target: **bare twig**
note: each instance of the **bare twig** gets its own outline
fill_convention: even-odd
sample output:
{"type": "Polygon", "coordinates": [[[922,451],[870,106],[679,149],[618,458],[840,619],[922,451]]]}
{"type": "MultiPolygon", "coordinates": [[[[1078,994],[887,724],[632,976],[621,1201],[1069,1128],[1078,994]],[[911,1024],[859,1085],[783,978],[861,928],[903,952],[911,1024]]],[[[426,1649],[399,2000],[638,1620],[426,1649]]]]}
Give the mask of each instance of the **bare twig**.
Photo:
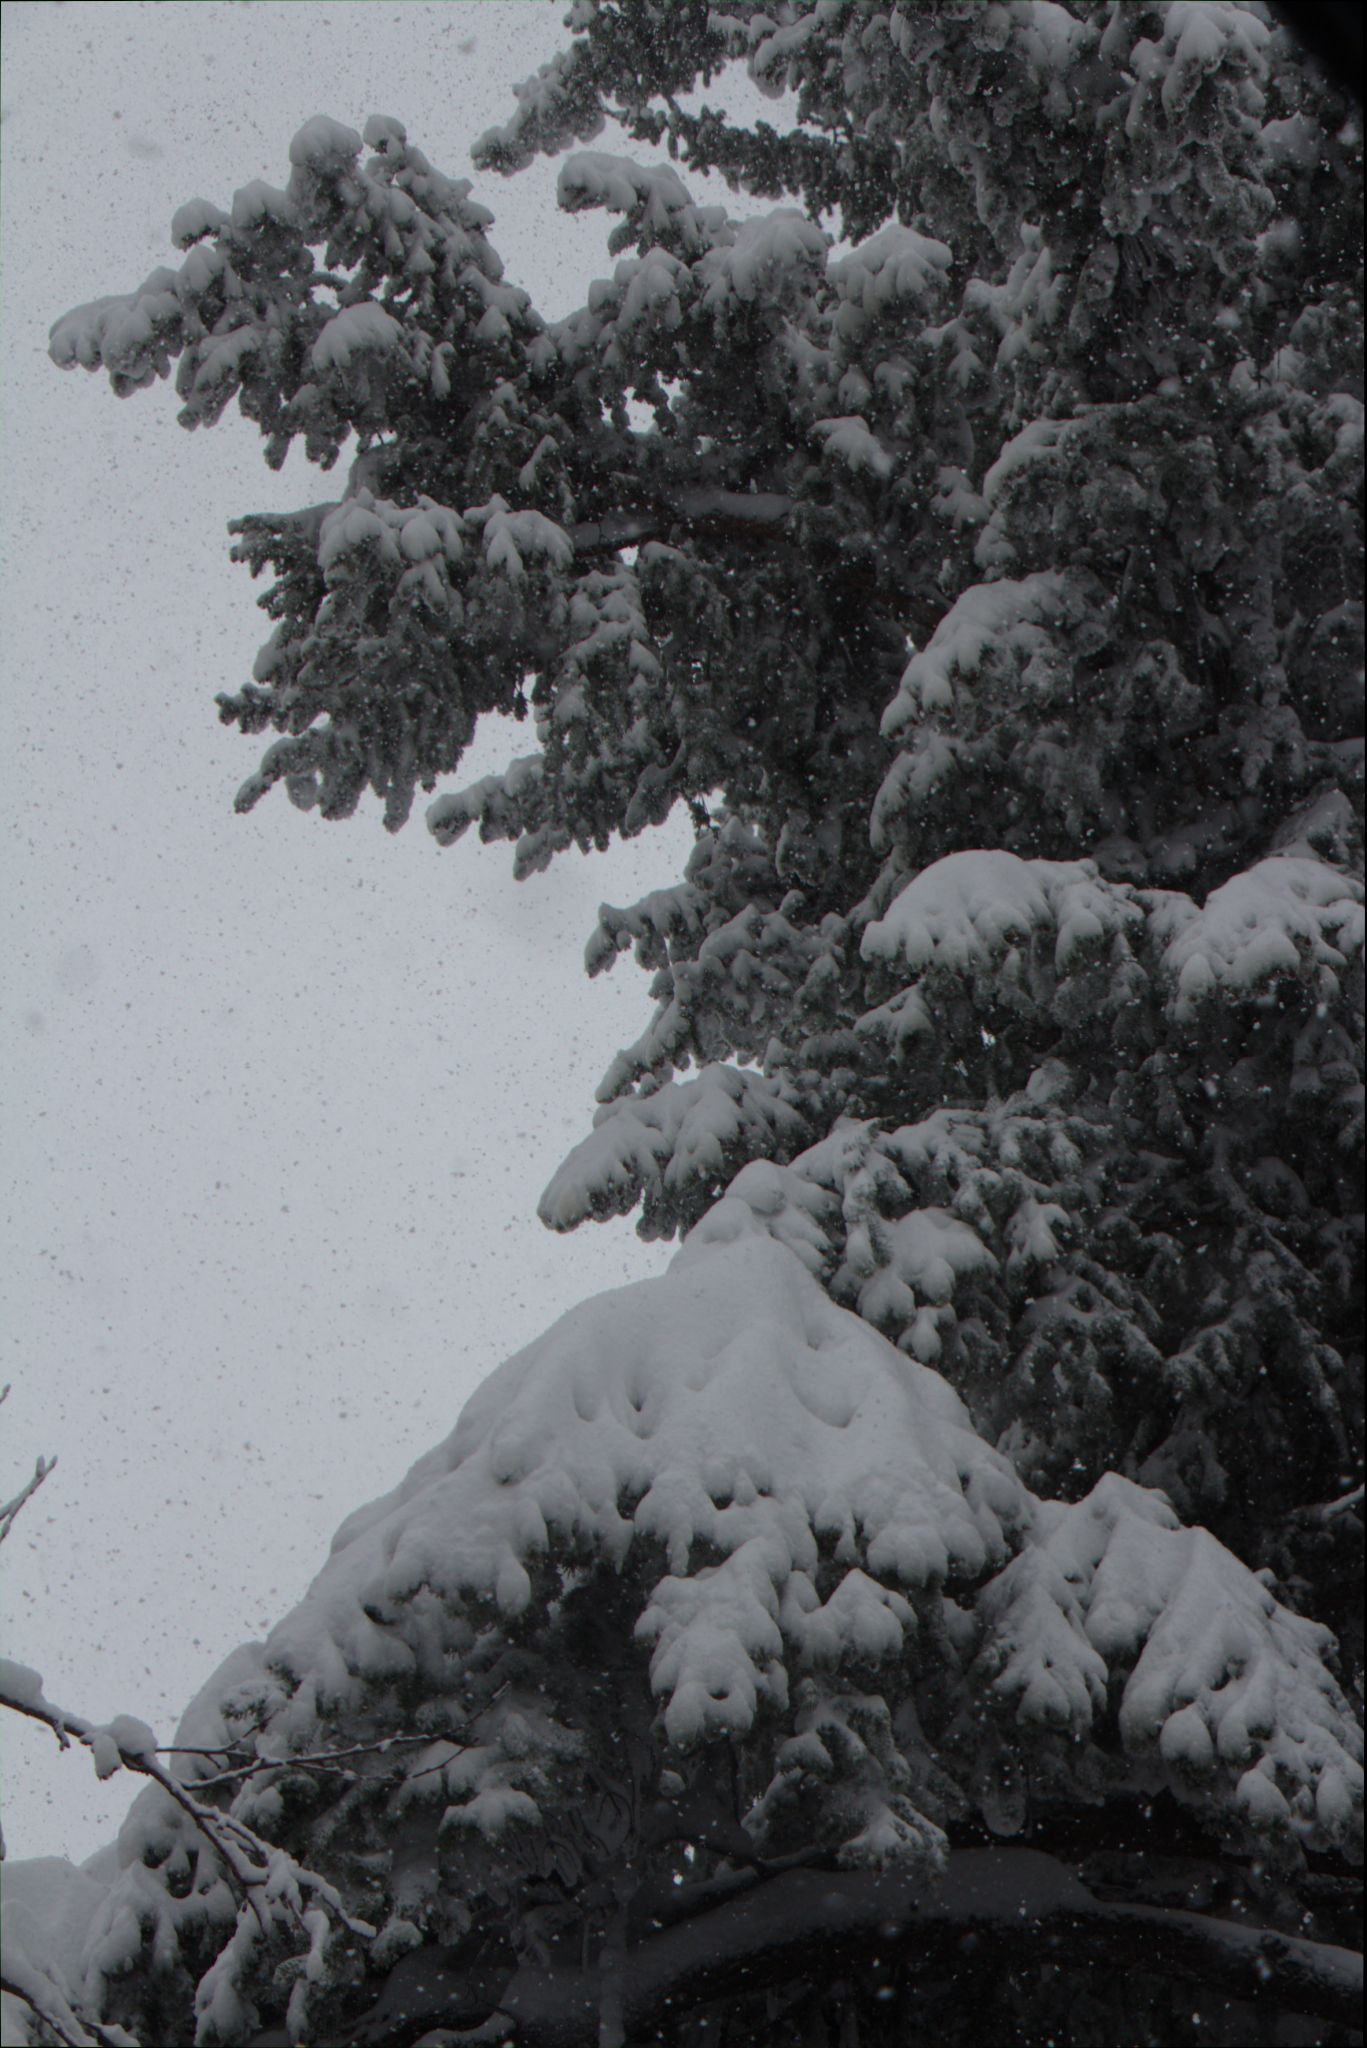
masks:
{"type": "Polygon", "coordinates": [[[177,1746],[159,1747],[157,1755],[185,1755],[211,1759],[222,1756],[230,1759],[225,1768],[195,1780],[197,1790],[217,1789],[232,1784],[240,1784],[263,1773],[296,1769],[351,1777],[355,1775],[340,1768],[351,1759],[384,1754],[396,1747],[425,1747],[442,1738],[423,1733],[419,1735],[392,1735],[333,1751],[318,1751],[280,1757],[253,1757],[236,1764],[230,1760],[239,1752],[177,1746]]]}
{"type": "Polygon", "coordinates": [[[0,1508],[0,1543],[6,1539],[20,1511],[56,1467],[57,1458],[46,1460],[40,1456],[36,1461],[33,1474],[18,1494],[0,1508]]]}
{"type": "MultiPolygon", "coordinates": [[[[19,1513],[53,1470],[57,1462],[57,1458],[45,1459],[40,1455],[36,1461],[34,1473],[20,1492],[0,1507],[0,1543],[6,1539],[19,1513]]],[[[0,1390],[0,1406],[7,1399],[11,1390],[10,1384],[6,1383],[0,1390]]]]}

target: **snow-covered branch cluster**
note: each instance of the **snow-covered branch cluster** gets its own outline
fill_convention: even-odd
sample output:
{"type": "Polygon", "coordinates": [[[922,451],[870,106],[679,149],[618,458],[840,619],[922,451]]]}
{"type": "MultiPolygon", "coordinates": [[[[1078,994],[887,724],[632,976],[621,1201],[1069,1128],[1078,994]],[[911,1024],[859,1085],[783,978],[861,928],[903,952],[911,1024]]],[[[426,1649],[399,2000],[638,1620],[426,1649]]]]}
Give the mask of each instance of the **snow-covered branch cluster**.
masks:
{"type": "MultiPolygon", "coordinates": [[[[64,1749],[74,1742],[90,1751],[97,1777],[106,1778],[123,1768],[150,1779],[162,1798],[161,1809],[144,1820],[163,1832],[188,1827],[203,1845],[195,1857],[194,1906],[179,1916],[172,1902],[138,1878],[108,1912],[96,1916],[80,1961],[86,2007],[98,2012],[110,1977],[119,1974],[130,1941],[141,1941],[152,1908],[164,1941],[176,1946],[180,1921],[198,1914],[221,1924],[231,1918],[231,1933],[195,1990],[196,2040],[207,2042],[234,2040],[255,2020],[250,1984],[268,1953],[305,1944],[287,2010],[292,2039],[307,2031],[310,1992],[336,1964],[330,1950],[338,1939],[369,1940],[375,1931],[348,1911],[336,1887],[260,1835],[232,1811],[208,1802],[160,1760],[155,1734],[144,1722],[125,1714],[98,1726],[48,1701],[37,1673],[8,1659],[0,1659],[0,1708],[47,1725],[64,1749]]],[[[42,1966],[41,1937],[30,1955],[21,1936],[6,1952],[16,1993],[66,2041],[133,2042],[136,2038],[118,2026],[108,2030],[68,2005],[68,1995],[42,1966]]],[[[255,1763],[227,1774],[227,1779],[255,1774],[255,1763]]],[[[310,1758],[305,1767],[331,1767],[332,1759],[310,1758]]]]}

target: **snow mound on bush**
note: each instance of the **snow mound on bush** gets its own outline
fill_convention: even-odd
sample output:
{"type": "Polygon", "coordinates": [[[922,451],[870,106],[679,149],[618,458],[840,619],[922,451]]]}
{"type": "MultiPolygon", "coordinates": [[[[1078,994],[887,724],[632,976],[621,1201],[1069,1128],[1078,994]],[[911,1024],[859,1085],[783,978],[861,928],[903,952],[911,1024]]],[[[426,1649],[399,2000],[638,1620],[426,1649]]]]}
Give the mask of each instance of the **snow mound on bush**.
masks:
{"type": "Polygon", "coordinates": [[[269,1639],[268,1660],[329,1704],[419,1668],[424,1624],[411,1604],[418,1593],[513,1620],[535,1601],[540,1563],[604,1558],[620,1566],[645,1542],[665,1567],[647,1597],[637,1635],[653,1645],[652,1686],[664,1698],[667,1735],[682,1744],[750,1727],[761,1701],[786,1704],[789,1665],[825,1661],[834,1645],[874,1659],[902,1651],[908,1611],[899,1591],[978,1577],[1007,1560],[1030,1516],[1030,1500],[1005,1459],[977,1437],[963,1403],[939,1376],[907,1359],[855,1317],[835,1306],[803,1266],[764,1232],[742,1228],[749,1212],[737,1211],[685,1246],[666,1275],[597,1298],[574,1310],[490,1377],[469,1402],[451,1438],[418,1463],[395,1492],[348,1519],[308,1597],[269,1639]]]}

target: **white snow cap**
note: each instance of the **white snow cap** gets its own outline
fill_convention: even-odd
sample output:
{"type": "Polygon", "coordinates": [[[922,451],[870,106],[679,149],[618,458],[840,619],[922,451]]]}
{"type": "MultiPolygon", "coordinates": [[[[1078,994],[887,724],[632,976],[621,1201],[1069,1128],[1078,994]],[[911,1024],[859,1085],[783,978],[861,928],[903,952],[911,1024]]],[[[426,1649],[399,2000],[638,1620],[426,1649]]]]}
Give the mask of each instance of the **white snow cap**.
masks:
{"type": "Polygon", "coordinates": [[[882,732],[890,738],[926,713],[952,710],[956,702],[956,685],[976,676],[991,652],[1001,649],[1029,654],[1044,639],[1044,631],[1064,616],[1068,580],[1062,572],[1040,572],[1020,580],[1005,578],[972,586],[959,597],[935,629],[928,645],[913,655],[900,680],[898,690],[882,717],[882,732]]]}
{"type": "Polygon", "coordinates": [[[964,1405],[940,1377],[904,1357],[856,1317],[835,1306],[801,1264],[736,1204],[714,1212],[661,1277],[602,1296],[575,1309],[477,1390],[448,1441],[420,1462],[396,1491],[344,1523],[328,1566],[266,1645],[269,1661],[338,1700],[416,1669],[424,1623],[405,1604],[422,1588],[442,1599],[488,1602],[513,1617],[534,1598],[530,1568],[553,1547],[567,1560],[593,1553],[622,1564],[641,1542],[660,1546],[660,1576],[645,1602],[637,1634],[655,1647],[650,1671],[671,1740],[681,1744],[749,1727],[761,1702],[786,1703],[789,1667],[824,1662],[840,1645],[870,1658],[903,1650],[906,1606],[898,1591],[980,1574],[1006,1561],[1030,1503],[1007,1461],[976,1436],[964,1405]],[[816,1587],[823,1542],[844,1569],[823,1602],[816,1587]]]}
{"type": "Polygon", "coordinates": [[[305,122],[292,139],[289,148],[290,163],[296,167],[313,166],[328,169],[341,168],[355,161],[363,146],[361,134],[326,115],[317,115],[305,122]]]}
{"type": "Polygon", "coordinates": [[[1065,970],[1078,947],[1119,930],[1143,928],[1143,909],[1128,889],[1102,881],[1093,862],[1026,861],[1002,850],[972,850],[948,856],[915,876],[893,901],[886,915],[869,926],[861,943],[864,957],[902,960],[915,971],[935,966],[960,975],[990,971],[1009,949],[1040,933],[1056,934],[1055,955],[1059,970],[1065,970]]]}
{"type": "Polygon", "coordinates": [[[954,260],[948,245],[894,222],[885,226],[849,252],[828,260],[829,275],[841,299],[858,307],[863,313],[874,314],[907,300],[923,298],[942,284],[954,260]]]}
{"type": "Polygon", "coordinates": [[[1191,1014],[1203,998],[1221,990],[1243,995],[1280,974],[1315,973],[1323,996],[1337,994],[1340,974],[1364,947],[1363,885],[1317,857],[1273,856],[1238,874],[1211,893],[1201,907],[1177,893],[1156,898],[1155,931],[1165,943],[1164,964],[1176,987],[1173,1011],[1180,1018],[1191,1014]]]}
{"type": "Polygon", "coordinates": [[[402,337],[403,330],[399,322],[372,300],[344,308],[326,322],[313,346],[312,361],[316,369],[349,368],[355,355],[366,352],[384,353],[393,348],[402,337]]]}

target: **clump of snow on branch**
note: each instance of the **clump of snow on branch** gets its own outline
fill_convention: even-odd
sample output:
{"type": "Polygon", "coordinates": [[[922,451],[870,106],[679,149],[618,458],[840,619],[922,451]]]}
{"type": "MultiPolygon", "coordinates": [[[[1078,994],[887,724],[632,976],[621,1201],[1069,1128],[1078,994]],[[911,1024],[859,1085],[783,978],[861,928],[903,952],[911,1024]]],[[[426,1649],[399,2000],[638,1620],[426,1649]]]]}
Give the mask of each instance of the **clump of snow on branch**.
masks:
{"type": "Polygon", "coordinates": [[[897,223],[890,223],[847,253],[829,260],[829,275],[842,302],[866,315],[877,315],[907,300],[917,301],[942,288],[952,263],[952,252],[944,243],[897,223]]]}
{"type": "Polygon", "coordinates": [[[867,1620],[852,1590],[820,1624],[783,1605],[797,1575],[813,1582],[823,1538],[835,1541],[842,1585],[851,1571],[914,1587],[978,1571],[1003,1552],[1025,1501],[1005,1462],[978,1442],[956,1396],[837,1308],[783,1249],[760,1237],[719,1245],[713,1234],[678,1258],[669,1275],[582,1306],[484,1384],[447,1444],[420,1463],[396,1495],[352,1519],[307,1603],[271,1637],[270,1657],[333,1695],[410,1667],[402,1605],[423,1584],[518,1615],[533,1597],[532,1569],[551,1547],[625,1562],[637,1543],[659,1545],[667,1568],[643,1610],[642,1633],[657,1645],[651,1669],[676,1741],[749,1726],[761,1698],[782,1703],[787,1660],[830,1629],[874,1627],[889,1650],[887,1623],[867,1620]],[[366,1618],[375,1602],[397,1617],[393,1629],[366,1618]],[[689,1561],[715,1547],[726,1555],[718,1566],[689,1561]]]}
{"type": "Polygon", "coordinates": [[[953,708],[957,685],[972,680],[989,651],[1000,656],[1003,642],[1008,636],[1029,655],[1045,639],[1040,629],[1059,615],[1064,604],[1065,578],[1057,572],[1044,572],[1017,582],[1008,578],[973,586],[957,599],[936,628],[927,647],[913,656],[901,678],[898,693],[884,715],[883,731],[892,738],[919,713],[953,708]]]}
{"type": "Polygon", "coordinates": [[[589,1215],[627,1214],[643,1199],[651,1218],[659,1217],[671,1235],[675,1218],[699,1181],[719,1192],[737,1163],[756,1154],[779,1158],[801,1146],[811,1131],[784,1085],[750,1071],[711,1064],[691,1080],[667,1083],[650,1093],[624,1095],[597,1110],[592,1134],[575,1147],[548,1184],[538,1208],[543,1221],[556,1229],[571,1229],[589,1215]]]}
{"type": "Polygon", "coordinates": [[[966,978],[993,970],[1013,947],[1045,935],[1060,971],[1066,969],[1079,951],[1115,935],[1142,930],[1143,911],[1128,889],[1103,882],[1092,862],[1028,861],[1000,851],[974,851],[949,856],[921,872],[898,894],[886,915],[867,926],[862,943],[865,957],[901,960],[914,970],[936,969],[966,978]]]}
{"type": "Polygon", "coordinates": [[[907,882],[884,915],[868,924],[861,941],[865,957],[969,979],[992,974],[1022,946],[1047,946],[1060,973],[1116,938],[1152,966],[1176,1021],[1189,1019],[1201,999],[1218,991],[1246,997],[1283,974],[1312,983],[1322,996],[1340,993],[1340,977],[1363,948],[1362,884],[1320,860],[1275,855],[1218,887],[1201,906],[1175,891],[1142,891],[1103,879],[1092,862],[1027,861],[1002,851],[976,851],[947,856],[907,882]]]}
{"type": "Polygon", "coordinates": [[[1024,1728],[1075,1738],[1088,1735],[1107,1712],[1117,1671],[1125,1674],[1118,1698],[1118,1727],[1126,1748],[1135,1756],[1153,1755],[1194,1803],[1231,1804],[1254,1828],[1347,1844],[1360,1820],[1363,1792],[1361,1744],[1324,1661],[1334,1647],[1327,1631],[1281,1607],[1262,1580],[1202,1530],[1184,1530],[1164,1498],[1110,1473],[1080,1503],[1040,1503],[1033,1541],[979,1597],[986,1633],[976,1669],[1024,1728]]]}
{"type": "Polygon", "coordinates": [[[1216,888],[1199,908],[1183,897],[1160,899],[1153,920],[1163,952],[1163,966],[1175,985],[1174,1014],[1190,1017],[1204,998],[1250,993],[1281,974],[1312,980],[1322,997],[1338,996],[1346,970],[1363,951],[1364,920],[1362,884],[1319,859],[1273,856],[1216,888]]]}

